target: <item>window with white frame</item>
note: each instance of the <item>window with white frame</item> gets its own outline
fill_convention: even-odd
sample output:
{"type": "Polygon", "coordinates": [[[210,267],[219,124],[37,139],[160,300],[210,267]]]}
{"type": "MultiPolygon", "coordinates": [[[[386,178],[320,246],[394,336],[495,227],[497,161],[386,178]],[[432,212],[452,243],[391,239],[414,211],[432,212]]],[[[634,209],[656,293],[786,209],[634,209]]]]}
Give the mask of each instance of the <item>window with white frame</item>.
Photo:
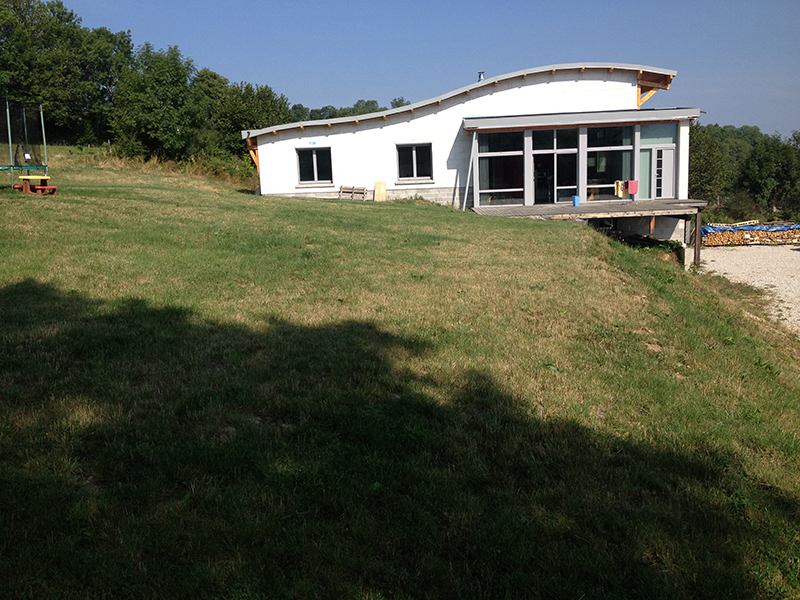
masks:
{"type": "Polygon", "coordinates": [[[432,179],[432,153],[431,144],[419,144],[415,145],[397,145],[398,167],[398,176],[400,180],[409,179],[432,179]]]}
{"type": "Polygon", "coordinates": [[[332,176],[331,153],[330,148],[315,148],[313,149],[297,149],[299,180],[301,184],[314,183],[332,183],[332,176]]]}

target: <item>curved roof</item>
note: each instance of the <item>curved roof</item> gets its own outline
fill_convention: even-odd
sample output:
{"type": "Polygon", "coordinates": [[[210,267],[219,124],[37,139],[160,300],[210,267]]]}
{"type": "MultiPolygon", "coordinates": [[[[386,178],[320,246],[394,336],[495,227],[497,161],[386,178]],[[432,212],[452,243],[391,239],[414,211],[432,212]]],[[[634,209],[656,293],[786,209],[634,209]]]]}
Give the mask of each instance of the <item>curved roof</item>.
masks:
{"type": "Polygon", "coordinates": [[[389,116],[409,112],[434,104],[440,104],[444,101],[481,88],[496,85],[503,81],[535,75],[577,70],[581,72],[592,70],[612,72],[616,70],[637,72],[637,80],[639,87],[639,106],[659,89],[669,89],[672,80],[677,73],[676,71],[647,66],[616,63],[570,63],[531,68],[482,80],[437,97],[400,107],[378,112],[331,119],[305,121],[279,125],[257,130],[243,130],[241,134],[243,139],[251,138],[267,133],[274,133],[296,129],[303,130],[307,127],[331,126],[343,123],[354,123],[375,119],[385,119],[389,116]]]}

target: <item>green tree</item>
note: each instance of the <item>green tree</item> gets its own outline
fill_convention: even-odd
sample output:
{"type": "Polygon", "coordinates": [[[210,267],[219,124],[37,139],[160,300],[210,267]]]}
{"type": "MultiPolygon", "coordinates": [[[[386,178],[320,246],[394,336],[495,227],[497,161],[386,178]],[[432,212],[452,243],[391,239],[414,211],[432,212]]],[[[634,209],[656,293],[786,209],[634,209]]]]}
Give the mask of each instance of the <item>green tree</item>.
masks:
{"type": "Polygon", "coordinates": [[[247,150],[239,132],[243,130],[264,128],[293,121],[294,115],[285,96],[275,94],[270,87],[254,85],[249,83],[239,83],[227,85],[222,101],[219,106],[219,113],[217,117],[217,128],[221,132],[223,139],[222,147],[226,152],[237,155],[247,155],[247,150]]]}
{"type": "Polygon", "coordinates": [[[42,2],[38,0],[4,0],[0,8],[0,95],[15,100],[42,101],[46,116],[49,139],[71,143],[96,141],[108,137],[114,89],[120,73],[131,56],[130,35],[124,32],[112,33],[104,28],[89,30],[80,25],[80,18],[58,1],[42,2]]]}
{"type": "Polygon", "coordinates": [[[800,130],[795,130],[797,131],[793,131],[792,135],[789,141],[790,145],[796,150],[800,152],[800,130]]]}
{"type": "Polygon", "coordinates": [[[738,128],[731,125],[721,126],[717,124],[712,124],[705,127],[708,132],[718,143],[720,149],[727,158],[729,160],[738,165],[746,158],[755,146],[765,135],[758,127],[752,126],[743,126],[738,128]]]}
{"type": "Polygon", "coordinates": [[[800,153],[790,143],[783,140],[779,134],[763,137],[756,145],[741,165],[738,182],[741,188],[751,194],[762,209],[769,213],[781,213],[786,216],[797,213],[800,208],[800,153]]]}
{"type": "Polygon", "coordinates": [[[358,115],[371,113],[386,110],[386,107],[380,107],[376,100],[367,100],[359,99],[349,110],[351,115],[358,115]]]}
{"type": "Polygon", "coordinates": [[[735,127],[731,125],[721,126],[717,124],[705,125],[706,130],[716,142],[728,166],[727,170],[726,193],[730,194],[739,189],[738,176],[742,165],[754,148],[765,135],[758,127],[750,126],[735,127]]]}
{"type": "Polygon", "coordinates": [[[294,104],[291,108],[293,115],[293,121],[304,121],[311,120],[310,109],[301,104],[294,104]]]}
{"type": "Polygon", "coordinates": [[[191,60],[183,57],[177,47],[172,46],[165,50],[156,50],[147,42],[135,52],[131,65],[122,74],[116,91],[113,127],[117,137],[118,150],[124,156],[159,157],[165,159],[179,159],[186,158],[193,146],[197,129],[201,123],[201,117],[191,84],[196,69],[191,60]]]}
{"type": "Polygon", "coordinates": [[[196,129],[192,144],[188,151],[193,154],[217,154],[224,151],[225,141],[225,133],[220,122],[220,114],[227,97],[227,89],[230,84],[226,78],[208,69],[204,68],[197,72],[191,82],[193,109],[196,113],[196,129]]]}
{"type": "Polygon", "coordinates": [[[404,106],[410,105],[411,103],[412,102],[406,100],[405,98],[401,96],[393,99],[390,104],[391,108],[398,108],[404,106]]]}
{"type": "MultiPolygon", "coordinates": [[[[353,106],[337,108],[331,105],[328,105],[318,109],[311,109],[308,114],[308,120],[330,119],[365,114],[387,110],[386,107],[381,107],[376,100],[369,100],[359,99],[353,106]]],[[[300,110],[301,105],[294,105],[300,110]]],[[[307,120],[305,119],[296,119],[299,120],[307,120]]]]}
{"type": "Polygon", "coordinates": [[[720,149],[717,139],[703,126],[698,123],[692,123],[690,130],[689,194],[690,198],[719,202],[725,194],[727,185],[731,178],[730,165],[720,149]]]}
{"type": "Polygon", "coordinates": [[[310,120],[319,120],[335,118],[341,116],[337,108],[331,105],[328,105],[318,109],[310,109],[310,120]]]}

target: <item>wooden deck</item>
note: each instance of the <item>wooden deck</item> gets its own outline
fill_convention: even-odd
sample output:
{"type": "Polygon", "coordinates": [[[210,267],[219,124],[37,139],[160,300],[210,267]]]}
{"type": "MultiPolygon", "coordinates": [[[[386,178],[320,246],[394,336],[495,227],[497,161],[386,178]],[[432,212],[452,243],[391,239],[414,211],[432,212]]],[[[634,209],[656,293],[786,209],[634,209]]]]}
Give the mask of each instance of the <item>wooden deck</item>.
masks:
{"type": "Polygon", "coordinates": [[[689,218],[699,213],[708,203],[704,201],[694,200],[658,199],[648,200],[599,201],[584,203],[576,207],[569,203],[538,204],[531,206],[498,206],[478,207],[471,209],[477,214],[487,216],[498,216],[514,218],[527,218],[553,220],[593,219],[635,217],[670,216],[677,218],[689,218]]]}

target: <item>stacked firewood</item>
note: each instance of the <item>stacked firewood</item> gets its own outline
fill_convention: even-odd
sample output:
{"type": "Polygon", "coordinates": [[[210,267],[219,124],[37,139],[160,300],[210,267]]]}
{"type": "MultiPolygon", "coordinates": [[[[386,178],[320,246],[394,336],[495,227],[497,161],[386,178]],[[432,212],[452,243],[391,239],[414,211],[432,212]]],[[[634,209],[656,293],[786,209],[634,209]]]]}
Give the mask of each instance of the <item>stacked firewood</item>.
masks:
{"type": "MultiPolygon", "coordinates": [[[[707,246],[759,245],[800,244],[800,228],[772,231],[735,229],[740,226],[757,224],[758,221],[734,224],[712,224],[712,226],[723,227],[729,227],[733,229],[709,232],[703,237],[703,244],[707,246]]],[[[793,225],[789,223],[774,224],[770,222],[770,226],[777,225],[793,225]]]]}

